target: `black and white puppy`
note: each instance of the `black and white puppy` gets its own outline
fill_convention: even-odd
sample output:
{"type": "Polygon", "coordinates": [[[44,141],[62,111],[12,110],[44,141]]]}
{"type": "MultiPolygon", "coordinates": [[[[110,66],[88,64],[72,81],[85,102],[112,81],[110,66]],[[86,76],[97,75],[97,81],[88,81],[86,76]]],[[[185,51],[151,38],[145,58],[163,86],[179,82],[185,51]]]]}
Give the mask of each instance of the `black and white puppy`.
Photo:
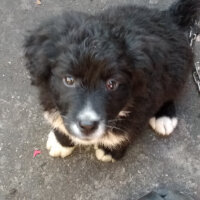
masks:
{"type": "Polygon", "coordinates": [[[134,136],[141,133],[148,123],[158,133],[162,135],[170,135],[177,125],[177,119],[175,115],[175,108],[173,102],[182,90],[193,65],[193,55],[185,33],[198,17],[200,6],[200,0],[180,0],[164,11],[131,5],[113,7],[96,15],[90,15],[79,12],[69,12],[43,23],[28,35],[24,44],[27,67],[31,75],[32,83],[38,87],[40,96],[40,101],[44,109],[45,118],[49,121],[53,128],[48,137],[47,146],[50,155],[54,157],[65,157],[71,154],[76,145],[94,145],[97,159],[104,161],[113,161],[121,158],[134,136]]]}

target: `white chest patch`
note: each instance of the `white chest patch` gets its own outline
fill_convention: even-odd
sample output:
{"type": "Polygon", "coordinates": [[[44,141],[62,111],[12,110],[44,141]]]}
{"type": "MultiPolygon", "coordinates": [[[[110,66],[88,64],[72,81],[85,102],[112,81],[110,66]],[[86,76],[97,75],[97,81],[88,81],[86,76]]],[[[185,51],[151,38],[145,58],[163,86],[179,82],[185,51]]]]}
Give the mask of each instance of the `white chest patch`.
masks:
{"type": "Polygon", "coordinates": [[[111,147],[111,148],[121,144],[121,143],[129,141],[128,135],[117,135],[112,132],[109,131],[104,137],[100,139],[98,143],[103,145],[107,147],[111,147]]]}
{"type": "MultiPolygon", "coordinates": [[[[114,147],[121,144],[121,143],[129,140],[128,137],[128,135],[117,135],[111,132],[109,132],[104,136],[91,140],[82,140],[77,137],[75,137],[70,134],[69,133],[65,127],[63,120],[59,112],[54,110],[51,112],[44,112],[44,116],[46,120],[50,123],[52,127],[58,129],[61,133],[65,134],[77,145],[94,145],[99,144],[103,145],[107,147],[114,147]]],[[[101,133],[103,131],[104,131],[102,127],[101,133]]]]}

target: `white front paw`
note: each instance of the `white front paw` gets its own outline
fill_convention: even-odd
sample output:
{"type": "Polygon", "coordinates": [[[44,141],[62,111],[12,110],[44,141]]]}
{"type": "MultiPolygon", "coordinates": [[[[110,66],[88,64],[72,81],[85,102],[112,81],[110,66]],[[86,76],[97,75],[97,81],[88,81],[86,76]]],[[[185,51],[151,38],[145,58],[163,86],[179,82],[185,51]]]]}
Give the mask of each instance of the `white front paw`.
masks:
{"type": "Polygon", "coordinates": [[[46,147],[49,151],[49,155],[53,157],[61,157],[63,158],[70,155],[73,151],[75,147],[65,147],[60,144],[57,140],[55,135],[53,131],[51,131],[48,136],[48,141],[47,139],[46,147]]]}
{"type": "Polygon", "coordinates": [[[178,121],[176,117],[171,118],[163,116],[164,117],[156,118],[154,117],[150,119],[149,123],[152,128],[153,129],[159,134],[164,136],[169,135],[173,132],[177,125],[178,121]]]}
{"type": "Polygon", "coordinates": [[[103,162],[115,162],[115,158],[114,160],[111,155],[107,154],[106,154],[104,150],[97,147],[95,147],[95,154],[97,159],[103,162]]]}

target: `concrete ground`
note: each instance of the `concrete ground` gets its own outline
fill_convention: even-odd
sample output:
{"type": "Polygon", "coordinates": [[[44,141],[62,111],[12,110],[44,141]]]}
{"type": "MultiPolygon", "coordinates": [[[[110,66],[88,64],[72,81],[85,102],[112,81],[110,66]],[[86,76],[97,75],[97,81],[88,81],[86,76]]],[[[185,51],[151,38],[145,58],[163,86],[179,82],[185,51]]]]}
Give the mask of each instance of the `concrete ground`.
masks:
{"type": "MultiPolygon", "coordinates": [[[[65,159],[54,159],[48,156],[48,152],[45,148],[46,139],[50,128],[43,119],[40,106],[38,104],[36,88],[30,86],[29,77],[24,67],[22,43],[26,30],[32,28],[42,20],[46,19],[50,16],[59,14],[64,10],[79,10],[91,13],[102,10],[111,5],[122,3],[134,3],[144,5],[151,7],[166,8],[173,0],[52,0],[43,0],[41,5],[36,5],[34,0],[0,0],[0,36],[0,200],[8,199],[47,200],[102,200],[135,200],[147,192],[159,187],[165,186],[169,188],[178,189],[200,200],[200,136],[199,132],[200,128],[200,97],[194,84],[191,77],[182,99],[177,102],[179,121],[178,127],[172,136],[168,138],[159,138],[149,129],[137,139],[132,147],[122,161],[117,162],[113,164],[109,163],[102,163],[96,160],[93,149],[87,148],[81,148],[76,150],[73,155],[65,159]],[[38,148],[42,153],[33,159],[33,151],[38,148]]],[[[196,53],[200,48],[200,43],[197,43],[196,53]]]]}

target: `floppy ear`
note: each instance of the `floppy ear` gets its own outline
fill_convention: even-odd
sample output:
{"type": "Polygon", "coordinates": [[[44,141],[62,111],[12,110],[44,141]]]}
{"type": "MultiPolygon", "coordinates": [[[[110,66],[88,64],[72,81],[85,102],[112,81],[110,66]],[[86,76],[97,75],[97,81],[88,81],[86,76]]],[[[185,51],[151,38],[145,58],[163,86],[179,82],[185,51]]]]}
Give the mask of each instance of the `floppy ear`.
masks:
{"type": "Polygon", "coordinates": [[[57,52],[56,49],[52,39],[47,31],[40,31],[36,30],[38,31],[34,31],[31,33],[26,37],[24,45],[26,62],[26,67],[30,73],[31,77],[32,84],[37,85],[45,81],[47,81],[50,76],[51,72],[51,68],[55,65],[55,61],[58,54],[58,50],[57,52]]]}
{"type": "Polygon", "coordinates": [[[133,76],[133,83],[140,94],[142,90],[147,90],[149,86],[149,84],[152,84],[152,80],[157,79],[157,74],[161,73],[162,67],[163,66],[168,62],[167,60],[168,50],[168,46],[162,39],[156,38],[152,36],[140,35],[142,36],[136,36],[135,38],[131,37],[128,38],[129,40],[127,44],[127,53],[128,55],[131,59],[131,68],[133,76]]]}
{"type": "Polygon", "coordinates": [[[154,68],[154,70],[165,64],[166,64],[169,47],[167,43],[163,41],[163,40],[156,37],[150,36],[139,36],[135,38],[134,38],[132,43],[129,44],[128,49],[128,54],[132,56],[133,62],[135,67],[139,69],[140,68],[145,69],[148,71],[152,71],[154,68]]]}

